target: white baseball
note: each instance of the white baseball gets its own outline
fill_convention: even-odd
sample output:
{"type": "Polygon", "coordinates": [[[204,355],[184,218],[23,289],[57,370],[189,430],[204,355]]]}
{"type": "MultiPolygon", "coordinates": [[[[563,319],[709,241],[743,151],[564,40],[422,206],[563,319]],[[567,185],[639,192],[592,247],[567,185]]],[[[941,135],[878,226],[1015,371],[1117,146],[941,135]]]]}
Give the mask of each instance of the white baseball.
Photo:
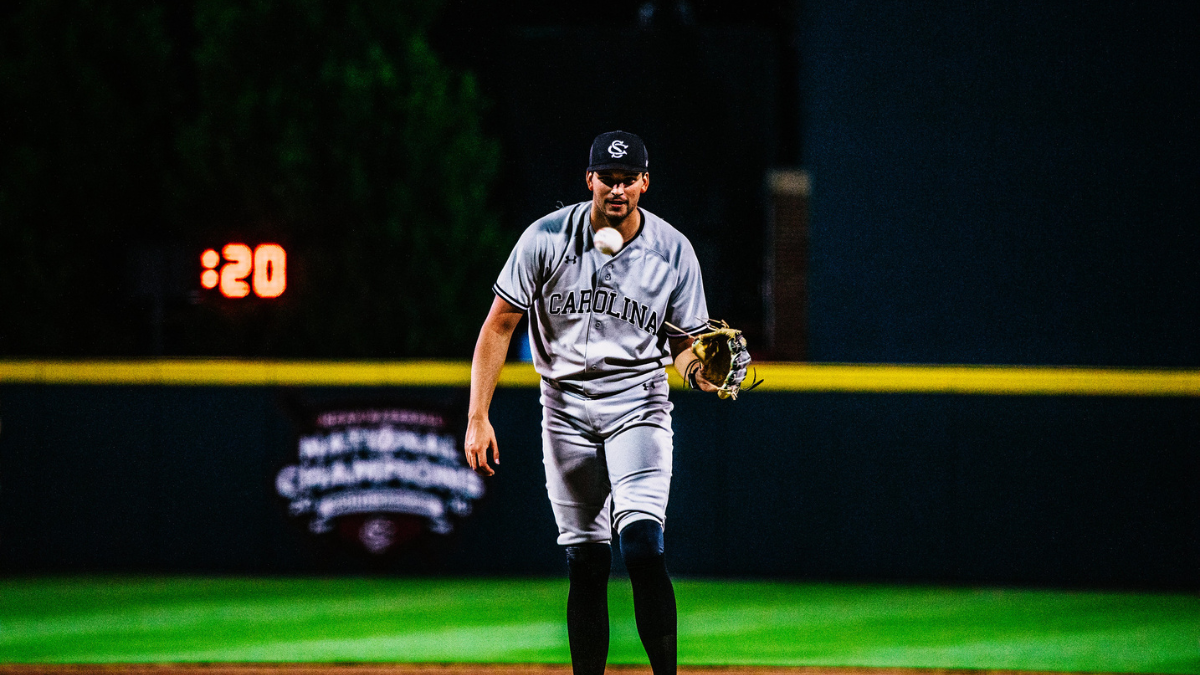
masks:
{"type": "Polygon", "coordinates": [[[607,255],[615,255],[622,247],[624,242],[622,236],[619,231],[611,227],[604,227],[597,230],[594,234],[594,243],[597,249],[607,255]]]}

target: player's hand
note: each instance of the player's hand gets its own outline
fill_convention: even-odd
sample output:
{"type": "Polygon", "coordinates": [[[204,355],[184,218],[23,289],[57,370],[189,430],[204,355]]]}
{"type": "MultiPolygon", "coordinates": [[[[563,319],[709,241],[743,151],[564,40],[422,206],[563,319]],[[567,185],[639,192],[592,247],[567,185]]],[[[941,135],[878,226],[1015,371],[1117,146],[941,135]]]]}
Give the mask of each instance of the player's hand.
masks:
{"type": "Polygon", "coordinates": [[[697,371],[695,377],[696,383],[701,391],[710,393],[719,391],[719,387],[705,378],[702,370],[697,371]]]}
{"type": "Polygon", "coordinates": [[[499,461],[499,452],[494,430],[487,418],[477,419],[473,418],[469,420],[465,438],[465,453],[468,464],[477,474],[484,476],[491,476],[496,473],[488,463],[488,451],[491,450],[492,460],[498,467],[499,461]]]}

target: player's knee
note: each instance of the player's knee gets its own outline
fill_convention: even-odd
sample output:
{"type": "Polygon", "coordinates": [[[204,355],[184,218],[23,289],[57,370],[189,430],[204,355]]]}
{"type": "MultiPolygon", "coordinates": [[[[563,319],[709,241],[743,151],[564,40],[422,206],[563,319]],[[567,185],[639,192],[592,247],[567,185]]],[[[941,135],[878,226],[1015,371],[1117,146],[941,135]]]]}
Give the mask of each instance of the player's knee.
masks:
{"type": "Polygon", "coordinates": [[[664,545],[663,532],[660,524],[652,520],[639,520],[628,525],[620,532],[620,544],[624,562],[627,569],[632,569],[653,566],[664,565],[664,545]]]}
{"type": "Polygon", "coordinates": [[[607,582],[611,567],[611,548],[609,544],[593,543],[566,546],[569,579],[573,582],[607,582]]]}

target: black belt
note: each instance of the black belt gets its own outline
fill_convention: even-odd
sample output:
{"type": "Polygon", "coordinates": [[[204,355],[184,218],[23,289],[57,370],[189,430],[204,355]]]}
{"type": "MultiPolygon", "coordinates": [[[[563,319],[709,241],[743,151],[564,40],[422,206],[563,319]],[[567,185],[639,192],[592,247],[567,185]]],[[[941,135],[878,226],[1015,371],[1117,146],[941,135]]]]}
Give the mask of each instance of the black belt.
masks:
{"type": "Polygon", "coordinates": [[[594,397],[583,391],[582,388],[577,388],[573,385],[566,385],[556,380],[542,376],[542,381],[555,390],[590,399],[594,397]]]}
{"type": "MultiPolygon", "coordinates": [[[[608,392],[602,395],[594,395],[586,393],[576,385],[565,384],[556,380],[542,376],[541,380],[553,389],[584,398],[594,400],[605,398],[621,393],[626,390],[612,392],[608,392]]],[[[649,387],[667,379],[665,372],[659,377],[653,378],[642,384],[636,386],[649,387]]]]}

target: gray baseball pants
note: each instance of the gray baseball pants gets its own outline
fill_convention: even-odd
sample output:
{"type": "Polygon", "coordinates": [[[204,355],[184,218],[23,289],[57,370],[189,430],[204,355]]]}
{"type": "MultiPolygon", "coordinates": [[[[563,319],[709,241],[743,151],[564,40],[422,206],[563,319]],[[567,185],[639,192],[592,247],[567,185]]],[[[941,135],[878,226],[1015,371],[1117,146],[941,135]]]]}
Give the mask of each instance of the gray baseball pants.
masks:
{"type": "Polygon", "coordinates": [[[673,437],[666,372],[644,384],[604,397],[588,398],[542,381],[541,400],[543,407],[543,454],[548,494],[559,531],[557,543],[566,546],[587,543],[609,543],[614,529],[618,532],[638,520],[653,520],[664,525],[672,470],[673,437]]]}

